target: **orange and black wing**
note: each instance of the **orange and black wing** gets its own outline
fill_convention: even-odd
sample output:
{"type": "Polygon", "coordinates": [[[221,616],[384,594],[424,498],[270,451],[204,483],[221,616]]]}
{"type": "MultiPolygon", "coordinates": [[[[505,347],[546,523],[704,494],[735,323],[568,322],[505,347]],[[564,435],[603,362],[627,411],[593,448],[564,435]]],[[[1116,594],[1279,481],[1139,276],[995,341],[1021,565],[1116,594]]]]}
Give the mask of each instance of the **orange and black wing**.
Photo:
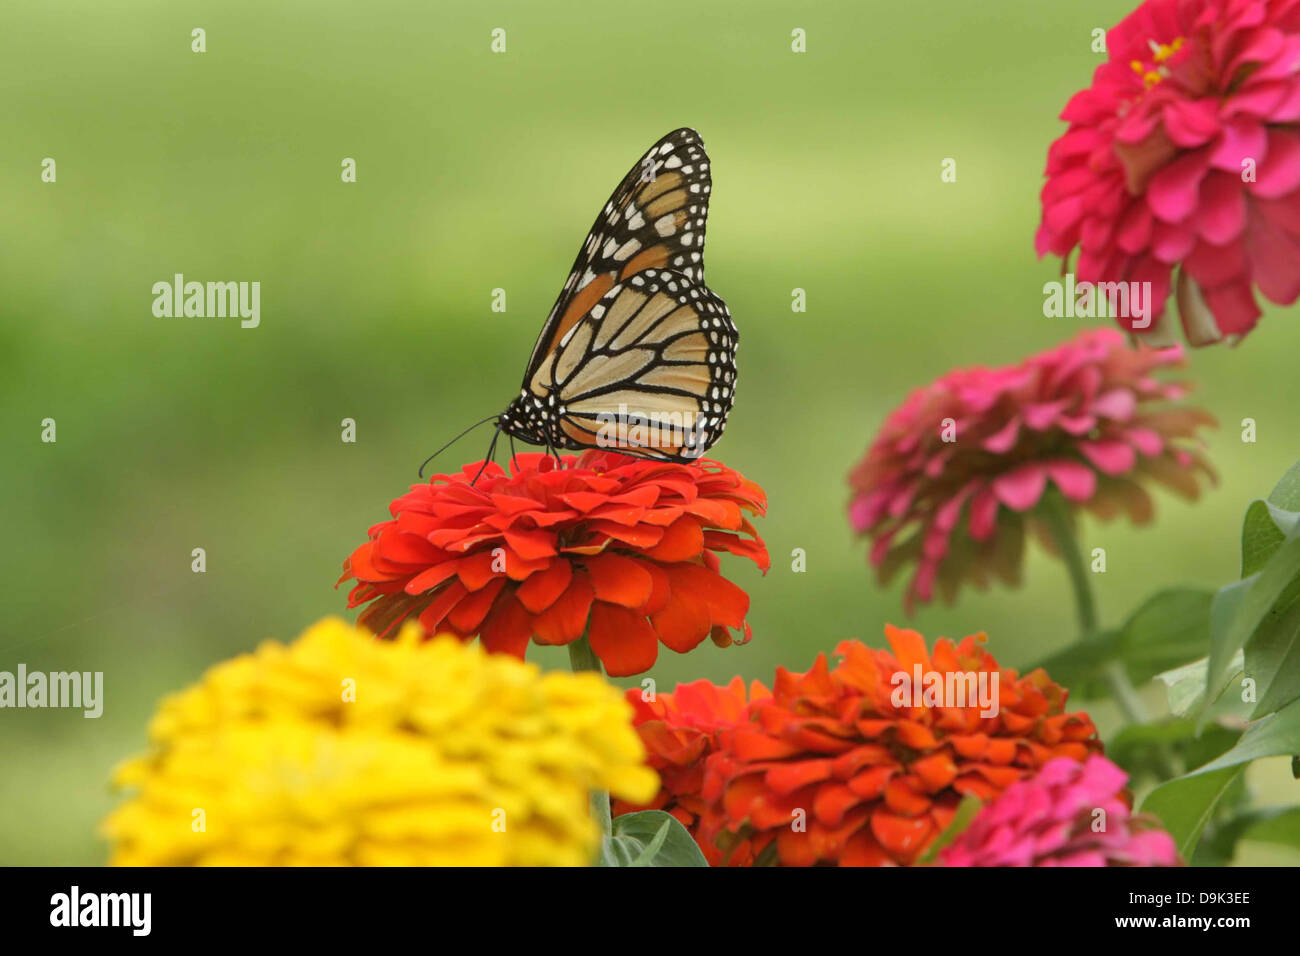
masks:
{"type": "Polygon", "coordinates": [[[547,396],[536,403],[535,421],[545,422],[557,448],[604,447],[664,460],[689,461],[702,455],[721,435],[734,400],[738,334],[725,303],[700,282],[679,272],[650,268],[611,285],[562,335],[555,348],[546,352],[523,386],[529,396],[547,396]]]}
{"type": "Polygon", "coordinates": [[[704,281],[703,253],[711,180],[709,160],[700,136],[692,129],[682,128],[669,133],[654,144],[628,172],[601,211],[591,229],[535,344],[524,378],[525,390],[547,356],[552,355],[564,338],[615,285],[649,269],[674,271],[701,287],[704,281]]]}

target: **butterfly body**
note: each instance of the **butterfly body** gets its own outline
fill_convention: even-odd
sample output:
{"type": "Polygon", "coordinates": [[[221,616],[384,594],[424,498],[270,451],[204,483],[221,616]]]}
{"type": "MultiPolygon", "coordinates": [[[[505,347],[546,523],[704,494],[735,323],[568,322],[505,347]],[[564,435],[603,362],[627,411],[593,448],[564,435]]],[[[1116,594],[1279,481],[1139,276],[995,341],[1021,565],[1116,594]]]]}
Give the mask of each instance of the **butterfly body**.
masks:
{"type": "Polygon", "coordinates": [[[724,302],[704,284],[703,250],[711,181],[708,158],[697,132],[683,127],[660,139],[625,176],[599,214],[541,331],[526,370],[520,393],[497,419],[498,430],[523,441],[556,449],[607,448],[647,457],[684,462],[701,456],[720,436],[734,400],[738,333],[724,302]]]}

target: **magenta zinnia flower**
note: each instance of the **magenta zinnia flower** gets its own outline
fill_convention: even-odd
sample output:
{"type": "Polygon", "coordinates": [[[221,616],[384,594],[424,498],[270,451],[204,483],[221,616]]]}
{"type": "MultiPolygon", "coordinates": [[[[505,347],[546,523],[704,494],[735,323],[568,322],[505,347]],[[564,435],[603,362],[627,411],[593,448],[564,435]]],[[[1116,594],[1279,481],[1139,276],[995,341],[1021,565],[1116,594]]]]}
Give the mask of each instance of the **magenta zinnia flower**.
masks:
{"type": "Polygon", "coordinates": [[[1117,330],[1099,328],[1011,367],[958,369],[912,394],[887,419],[862,462],[852,471],[850,516],[854,529],[872,539],[870,558],[884,584],[905,564],[916,563],[916,571],[905,596],[906,605],[932,600],[935,584],[950,601],[964,579],[984,588],[992,574],[1011,584],[1018,583],[1025,526],[1039,527],[1044,496],[1054,487],[1069,510],[1084,506],[1103,521],[1125,512],[1136,524],[1150,520],[1153,506],[1143,486],[1152,479],[1193,500],[1199,493],[1198,471],[1213,480],[1215,475],[1198,450],[1197,428],[1216,423],[1205,411],[1175,404],[1189,389],[1181,383],[1157,381],[1154,371],[1182,363],[1181,349],[1131,349],[1117,330]]]}
{"type": "Polygon", "coordinates": [[[1154,320],[1118,319],[1154,345],[1176,340],[1169,323],[1160,321],[1172,286],[1187,339],[1193,346],[1246,335],[1260,316],[1253,289],[1275,304],[1292,304],[1300,294],[1300,0],[1149,0],[1107,34],[1108,60],[1096,69],[1091,86],[1073,96],[1060,117],[1071,125],[1049,150],[1036,250],[1068,257],[1078,247],[1075,273],[1081,282],[1151,282],[1154,320]]]}
{"type": "Polygon", "coordinates": [[[1128,775],[1104,756],[1092,755],[1082,764],[1071,758],[1058,758],[1045,764],[1036,776],[1014,783],[980,811],[968,828],[940,853],[941,865],[962,867],[1005,866],[1173,866],[1179,864],[1174,838],[1144,817],[1134,817],[1122,792],[1128,775]]]}

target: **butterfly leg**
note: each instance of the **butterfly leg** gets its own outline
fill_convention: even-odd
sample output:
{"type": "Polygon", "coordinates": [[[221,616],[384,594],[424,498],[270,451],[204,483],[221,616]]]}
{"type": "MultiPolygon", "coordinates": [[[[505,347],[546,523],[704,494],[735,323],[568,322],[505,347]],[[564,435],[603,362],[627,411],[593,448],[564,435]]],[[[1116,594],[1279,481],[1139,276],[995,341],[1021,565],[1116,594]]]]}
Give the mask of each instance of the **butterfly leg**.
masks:
{"type": "Polygon", "coordinates": [[[487,455],[483,462],[481,467],[475,477],[471,482],[472,487],[482,475],[489,463],[494,461],[495,449],[501,433],[501,429],[499,425],[489,446],[487,455]]]}
{"type": "Polygon", "coordinates": [[[511,452],[511,467],[515,474],[518,474],[519,470],[515,445],[513,439],[513,435],[508,435],[511,452]]]}

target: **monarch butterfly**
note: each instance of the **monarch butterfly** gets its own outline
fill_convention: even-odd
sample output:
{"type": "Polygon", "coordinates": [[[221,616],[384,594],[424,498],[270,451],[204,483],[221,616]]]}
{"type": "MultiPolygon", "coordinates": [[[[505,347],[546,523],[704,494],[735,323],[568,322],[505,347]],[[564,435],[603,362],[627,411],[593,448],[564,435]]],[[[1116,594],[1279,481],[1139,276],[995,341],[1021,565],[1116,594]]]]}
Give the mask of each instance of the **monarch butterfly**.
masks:
{"type": "Polygon", "coordinates": [[[698,132],[682,127],[660,138],[628,172],[599,213],[530,354],[519,395],[494,419],[497,425],[488,460],[501,433],[549,449],[605,448],[659,460],[688,461],[701,456],[721,435],[734,400],[738,333],[724,302],[705,285],[703,253],[711,183],[710,162],[698,132]]]}

